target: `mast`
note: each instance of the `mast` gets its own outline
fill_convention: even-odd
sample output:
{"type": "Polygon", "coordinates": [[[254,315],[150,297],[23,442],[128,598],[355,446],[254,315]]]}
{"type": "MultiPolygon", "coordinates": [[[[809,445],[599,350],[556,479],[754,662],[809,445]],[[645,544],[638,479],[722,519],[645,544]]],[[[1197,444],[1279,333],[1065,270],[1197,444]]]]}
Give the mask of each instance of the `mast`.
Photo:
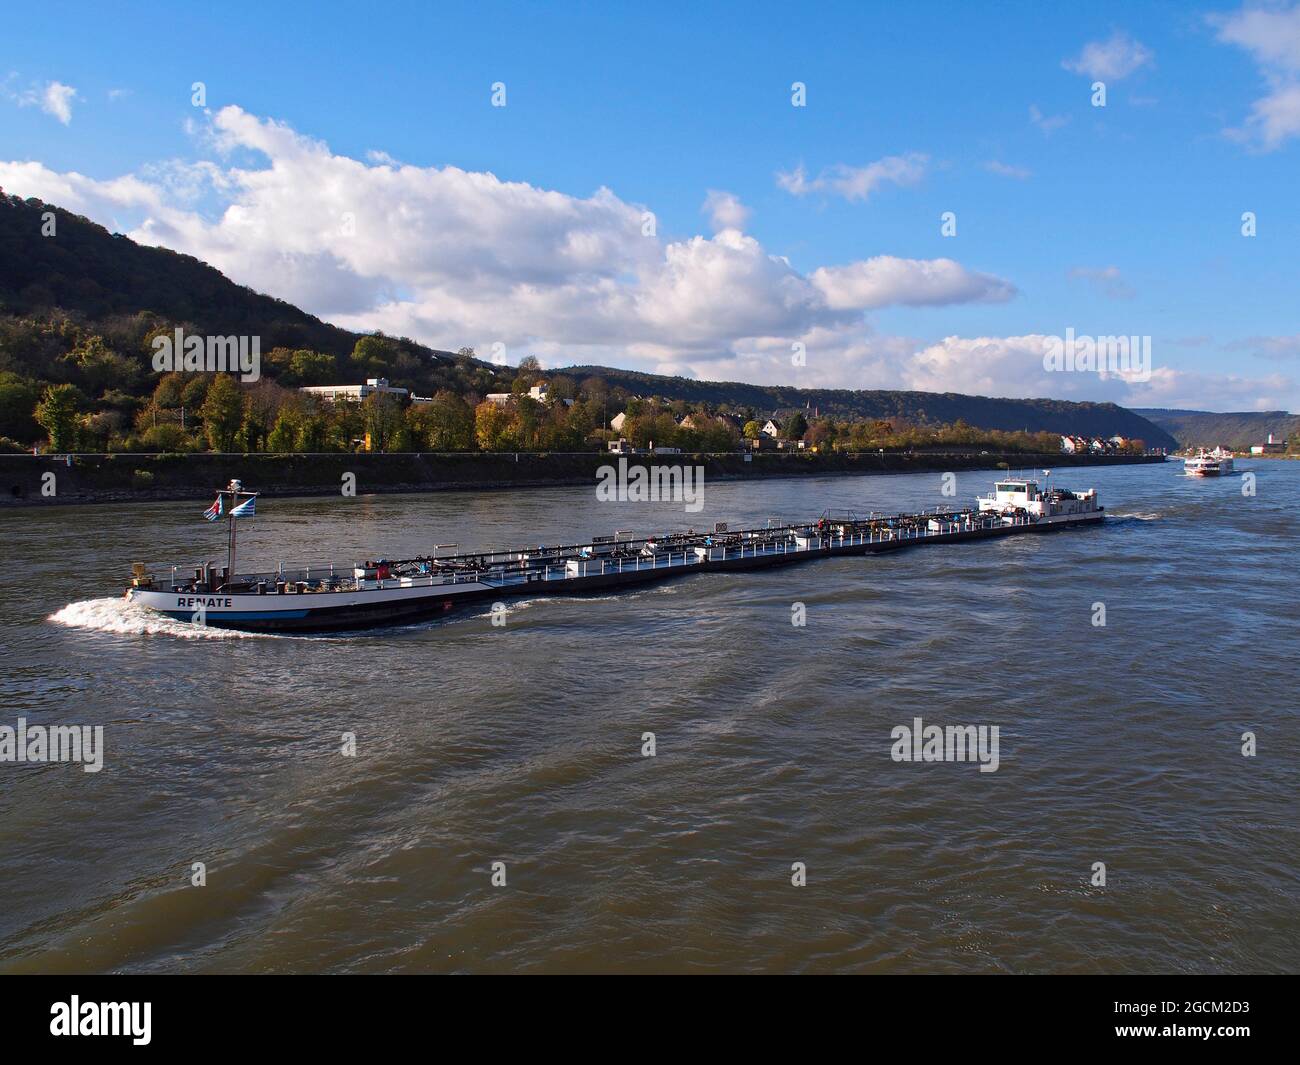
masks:
{"type": "Polygon", "coordinates": [[[242,496],[244,502],[256,496],[256,492],[244,491],[240,479],[232,479],[226,488],[218,491],[219,496],[228,498],[227,514],[228,528],[227,583],[232,583],[236,575],[237,519],[234,511],[240,505],[242,496]]]}
{"type": "Polygon", "coordinates": [[[227,584],[234,580],[235,572],[236,544],[236,520],[233,513],[237,498],[237,490],[233,490],[238,481],[232,481],[231,486],[229,506],[227,510],[228,526],[227,584]]]}

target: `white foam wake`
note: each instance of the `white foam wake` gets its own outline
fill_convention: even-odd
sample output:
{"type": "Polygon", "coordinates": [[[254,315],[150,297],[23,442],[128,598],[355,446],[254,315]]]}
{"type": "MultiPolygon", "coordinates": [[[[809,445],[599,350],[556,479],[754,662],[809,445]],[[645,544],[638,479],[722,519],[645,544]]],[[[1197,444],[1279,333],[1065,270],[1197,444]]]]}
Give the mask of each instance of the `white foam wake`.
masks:
{"type": "Polygon", "coordinates": [[[71,603],[49,616],[47,620],[69,627],[123,635],[157,635],[193,639],[239,639],[263,635],[236,630],[205,626],[174,620],[121,597],[85,600],[71,603]]]}

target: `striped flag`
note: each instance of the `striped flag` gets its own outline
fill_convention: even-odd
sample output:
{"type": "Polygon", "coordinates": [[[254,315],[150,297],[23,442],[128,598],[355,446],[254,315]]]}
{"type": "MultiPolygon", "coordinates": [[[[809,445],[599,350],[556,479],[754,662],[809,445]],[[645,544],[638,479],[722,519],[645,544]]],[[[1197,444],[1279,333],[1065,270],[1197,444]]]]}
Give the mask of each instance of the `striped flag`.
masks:
{"type": "Polygon", "coordinates": [[[230,513],[231,517],[236,518],[251,517],[255,515],[255,497],[251,497],[244,502],[233,508],[230,513]]]}
{"type": "Polygon", "coordinates": [[[204,512],[204,516],[209,522],[217,521],[221,516],[223,512],[222,497],[218,496],[214,503],[204,512]]]}

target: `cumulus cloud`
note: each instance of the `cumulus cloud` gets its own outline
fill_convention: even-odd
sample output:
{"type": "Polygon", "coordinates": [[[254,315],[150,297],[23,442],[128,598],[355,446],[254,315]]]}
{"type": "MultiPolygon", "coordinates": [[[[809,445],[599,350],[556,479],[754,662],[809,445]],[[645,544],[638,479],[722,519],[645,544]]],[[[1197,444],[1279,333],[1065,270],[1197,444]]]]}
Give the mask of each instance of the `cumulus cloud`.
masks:
{"type": "Polygon", "coordinates": [[[905,259],[890,256],[879,256],[840,267],[820,267],[811,274],[812,283],[823,293],[830,307],[871,309],[894,305],[918,306],[976,302],[1005,302],[1015,295],[1016,290],[1009,282],[991,275],[970,271],[952,259],[921,260],[905,259]]]}
{"type": "Polygon", "coordinates": [[[344,327],[409,335],[437,347],[490,349],[493,344],[570,362],[606,360],[685,372],[737,360],[770,361],[773,374],[787,368],[790,343],[811,336],[843,336],[846,348],[859,343],[866,331],[863,312],[892,304],[929,305],[1009,298],[1011,283],[970,271],[952,260],[922,261],[882,257],[804,274],[741,231],[747,212],[734,195],[714,190],[704,204],[717,233],[668,241],[643,233],[644,206],[627,202],[605,187],[584,198],[454,167],[415,167],[375,152],[368,162],[346,157],[283,124],[229,106],[209,117],[197,140],[217,156],[194,163],[159,165],[108,181],[53,171],[38,163],[0,163],[0,184],[12,191],[41,197],[126,231],[135,240],[196,255],[241,283],[283,298],[344,327]]]}
{"type": "Polygon", "coordinates": [[[1243,125],[1224,131],[1231,137],[1270,151],[1300,133],[1300,3],[1290,8],[1268,8],[1246,7],[1230,15],[1206,16],[1221,42],[1242,48],[1253,56],[1269,91],[1255,101],[1243,125]]]}
{"type": "Polygon", "coordinates": [[[1116,31],[1108,40],[1087,42],[1077,57],[1064,59],[1061,65],[1068,70],[1096,80],[1116,81],[1126,77],[1142,67],[1150,64],[1153,58],[1151,50],[1121,31],[1116,31]]]}
{"type": "Polygon", "coordinates": [[[816,178],[809,178],[802,163],[792,171],[777,173],[776,179],[778,186],[796,196],[804,196],[814,192],[823,192],[841,196],[851,202],[867,200],[883,184],[914,185],[924,177],[929,157],[919,153],[910,153],[906,155],[886,157],[861,167],[855,167],[839,164],[826,168],[816,178]]]}
{"type": "Polygon", "coordinates": [[[710,189],[707,194],[701,210],[708,215],[715,232],[725,229],[743,230],[751,213],[733,193],[710,189]]]}
{"type": "Polygon", "coordinates": [[[1143,387],[1094,375],[1044,373],[1042,337],[920,339],[878,335],[864,315],[879,308],[1000,302],[1016,295],[1012,283],[948,259],[920,260],[884,255],[803,272],[742,231],[745,207],[728,193],[711,194],[704,206],[717,232],[674,239],[644,235],[644,206],[624,201],[607,187],[579,197],[456,167],[415,167],[376,154],[369,162],[342,156],[287,126],[228,106],[210,117],[202,141],[215,155],[195,162],[159,164],[108,180],[52,170],[38,162],[0,162],[0,186],[13,193],[43,198],[118,229],[140,242],[166,246],[210,262],[238,282],[281,297],[342,326],[360,331],[378,329],[454,350],[468,343],[484,353],[504,342],[510,359],[534,353],[546,364],[607,363],[687,376],[834,387],[958,390],[1010,396],[1056,396],[1159,405],[1204,405],[1204,388],[1254,407],[1282,390],[1275,382],[1217,381],[1161,370],[1143,387]],[[795,370],[790,355],[795,342],[807,348],[807,364],[795,370]]]}

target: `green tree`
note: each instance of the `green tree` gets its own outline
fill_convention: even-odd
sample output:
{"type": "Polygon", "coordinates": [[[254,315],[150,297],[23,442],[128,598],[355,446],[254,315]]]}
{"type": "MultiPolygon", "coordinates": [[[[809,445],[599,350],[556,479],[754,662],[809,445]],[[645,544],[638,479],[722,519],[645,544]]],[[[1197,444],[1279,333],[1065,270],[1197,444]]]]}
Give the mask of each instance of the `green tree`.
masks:
{"type": "Polygon", "coordinates": [[[365,377],[385,377],[389,375],[391,366],[399,352],[392,340],[381,333],[359,337],[349,358],[355,371],[359,371],[365,377]]]}
{"type": "Polygon", "coordinates": [[[142,369],[139,362],[125,358],[109,348],[101,336],[93,335],[82,340],[66,357],[77,365],[80,380],[84,382],[91,395],[96,395],[113,384],[129,388],[140,378],[142,369]]]}
{"type": "Polygon", "coordinates": [[[364,400],[362,406],[366,434],[369,438],[369,450],[379,452],[385,451],[392,447],[398,446],[399,442],[395,439],[404,422],[403,412],[399,402],[391,394],[381,393],[373,393],[364,400]]]}
{"type": "Polygon", "coordinates": [[[35,382],[9,371],[0,372],[0,436],[9,437],[24,443],[34,442],[41,429],[33,415],[35,407],[40,398],[40,388],[35,382]]]}
{"type": "Polygon", "coordinates": [[[267,449],[274,453],[287,453],[293,451],[298,436],[299,428],[296,412],[287,405],[281,409],[267,438],[267,449]]]}
{"type": "Polygon", "coordinates": [[[201,408],[205,400],[209,384],[208,374],[199,373],[192,376],[182,388],[181,397],[181,405],[188,410],[197,411],[201,408]]]}
{"type": "Polygon", "coordinates": [[[208,387],[206,397],[200,410],[200,414],[210,448],[215,451],[224,452],[232,450],[243,419],[244,407],[240,391],[230,375],[216,374],[208,387]]]}
{"type": "Polygon", "coordinates": [[[78,389],[68,383],[48,387],[35,409],[35,419],[48,435],[50,446],[54,451],[70,451],[75,447],[78,411],[81,397],[78,389]]]}
{"type": "Polygon", "coordinates": [[[154,390],[152,398],[153,405],[159,409],[175,409],[181,407],[183,390],[186,383],[183,374],[174,372],[163,375],[159,380],[154,390]]]}
{"type": "Polygon", "coordinates": [[[411,406],[407,413],[407,419],[417,442],[417,446],[436,451],[449,451],[472,450],[474,445],[475,416],[470,407],[456,394],[448,390],[440,390],[430,402],[411,406]]]}
{"type": "Polygon", "coordinates": [[[332,383],[338,376],[336,360],[332,355],[305,349],[301,349],[294,352],[290,362],[290,369],[297,385],[320,385],[332,383]]]}
{"type": "Polygon", "coordinates": [[[315,453],[327,450],[328,446],[328,422],[319,412],[313,411],[301,417],[296,440],[296,449],[301,452],[315,453]]]}

